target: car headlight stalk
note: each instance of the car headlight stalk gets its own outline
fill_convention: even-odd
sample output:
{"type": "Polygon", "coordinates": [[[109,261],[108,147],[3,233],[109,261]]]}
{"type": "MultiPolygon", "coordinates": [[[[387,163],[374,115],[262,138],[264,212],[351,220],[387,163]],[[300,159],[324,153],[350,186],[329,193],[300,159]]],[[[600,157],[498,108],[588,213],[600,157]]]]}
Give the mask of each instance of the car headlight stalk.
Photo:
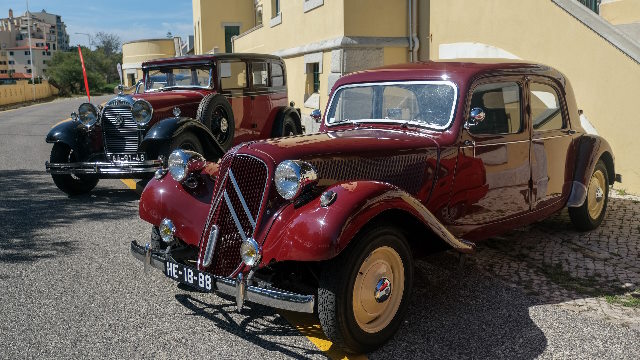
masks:
{"type": "MultiPolygon", "coordinates": [[[[99,115],[100,113],[97,107],[90,103],[84,103],[79,106],[77,116],[76,114],[75,119],[79,120],[85,127],[90,128],[96,124],[99,120],[99,115]]],[[[72,119],[75,118],[72,113],[72,119]]]]}
{"type": "Polygon", "coordinates": [[[317,172],[312,165],[306,162],[297,160],[284,160],[276,167],[274,179],[277,191],[285,200],[291,200],[297,197],[301,194],[308,188],[316,184],[318,180],[317,172]]]}
{"type": "Polygon", "coordinates": [[[171,153],[168,159],[168,170],[174,180],[182,183],[190,173],[203,169],[206,164],[204,157],[196,152],[178,149],[171,153]]]}
{"type": "Polygon", "coordinates": [[[132,108],[132,115],[134,120],[140,128],[147,125],[152,118],[153,114],[153,108],[151,104],[145,100],[139,99],[133,103],[132,108]]]}

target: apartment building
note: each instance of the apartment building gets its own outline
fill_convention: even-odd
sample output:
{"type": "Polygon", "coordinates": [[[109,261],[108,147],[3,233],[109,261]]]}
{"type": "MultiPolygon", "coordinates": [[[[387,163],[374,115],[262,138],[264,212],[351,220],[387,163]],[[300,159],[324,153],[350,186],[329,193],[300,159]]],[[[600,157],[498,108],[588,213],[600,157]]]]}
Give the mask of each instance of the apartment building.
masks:
{"type": "Polygon", "coordinates": [[[7,48],[8,73],[13,74],[21,73],[28,74],[32,74],[32,68],[33,70],[34,77],[46,77],[48,65],[48,63],[51,59],[52,55],[51,51],[44,47],[31,46],[21,46],[15,47],[7,48]]]}

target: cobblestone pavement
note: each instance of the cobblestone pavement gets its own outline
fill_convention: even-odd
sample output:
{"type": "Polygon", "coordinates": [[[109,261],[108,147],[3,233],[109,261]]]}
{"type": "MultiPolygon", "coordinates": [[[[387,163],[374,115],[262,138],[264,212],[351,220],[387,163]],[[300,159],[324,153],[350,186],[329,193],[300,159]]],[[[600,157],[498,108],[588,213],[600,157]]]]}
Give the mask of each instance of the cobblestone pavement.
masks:
{"type": "Polygon", "coordinates": [[[511,286],[522,289],[543,303],[559,304],[564,308],[612,321],[640,330],[640,197],[620,194],[612,190],[605,219],[599,228],[590,232],[577,232],[573,227],[566,209],[552,217],[543,221],[484,242],[479,246],[477,254],[469,257],[469,261],[483,271],[502,280],[511,286]]]}

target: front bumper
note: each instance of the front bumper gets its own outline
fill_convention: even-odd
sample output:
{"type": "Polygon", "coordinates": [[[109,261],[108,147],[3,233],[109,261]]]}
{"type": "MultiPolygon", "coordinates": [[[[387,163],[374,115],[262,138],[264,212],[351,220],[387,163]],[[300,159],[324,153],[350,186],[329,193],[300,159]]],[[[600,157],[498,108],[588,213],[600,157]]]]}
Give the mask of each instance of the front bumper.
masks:
{"type": "Polygon", "coordinates": [[[45,162],[46,172],[53,174],[88,174],[97,175],[101,177],[114,177],[134,175],[141,175],[152,174],[158,169],[162,167],[162,160],[150,160],[142,162],[120,162],[116,163],[108,162],[88,162],[66,163],[53,163],[45,162]]]}
{"type": "MultiPolygon", "coordinates": [[[[314,312],[315,297],[312,295],[302,295],[274,288],[265,288],[256,286],[248,285],[241,275],[236,279],[222,277],[211,275],[212,279],[214,283],[212,287],[214,291],[235,297],[238,310],[239,312],[242,308],[244,300],[274,308],[297,312],[310,313],[314,312]]],[[[136,241],[131,241],[131,252],[134,257],[143,262],[146,270],[149,266],[165,271],[165,261],[170,260],[165,252],[160,252],[152,250],[149,245],[143,246],[139,245],[136,241]]]]}

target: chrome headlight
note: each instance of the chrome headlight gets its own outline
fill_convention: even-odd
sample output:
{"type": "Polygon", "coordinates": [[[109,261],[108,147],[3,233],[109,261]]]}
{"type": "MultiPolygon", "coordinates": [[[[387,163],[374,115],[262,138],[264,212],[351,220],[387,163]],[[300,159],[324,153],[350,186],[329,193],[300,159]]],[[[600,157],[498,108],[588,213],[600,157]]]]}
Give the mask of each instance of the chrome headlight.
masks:
{"type": "Polygon", "coordinates": [[[261,248],[253,238],[249,238],[242,242],[240,249],[240,253],[242,260],[246,265],[251,267],[256,266],[260,262],[262,254],[261,253],[261,248]]]}
{"type": "Polygon", "coordinates": [[[132,114],[133,118],[139,126],[143,126],[147,124],[151,120],[153,113],[153,109],[150,103],[144,100],[140,99],[134,102],[132,106],[132,114]]]}
{"type": "Polygon", "coordinates": [[[78,113],[77,117],[81,123],[87,127],[90,127],[97,123],[99,114],[98,110],[93,104],[89,103],[84,103],[79,106],[78,113]]]}
{"type": "Polygon", "coordinates": [[[301,161],[285,160],[278,165],[275,171],[275,175],[274,179],[278,193],[286,200],[290,200],[298,196],[304,188],[317,181],[317,173],[311,164],[301,161]]]}
{"type": "Polygon", "coordinates": [[[173,241],[174,236],[176,229],[174,225],[171,220],[164,218],[159,226],[159,230],[160,236],[165,243],[169,243],[169,242],[173,241]]]}
{"type": "Polygon", "coordinates": [[[179,182],[183,181],[188,175],[190,170],[196,170],[204,167],[205,159],[199,154],[192,151],[177,149],[171,153],[168,159],[168,169],[173,179],[179,182]]]}

